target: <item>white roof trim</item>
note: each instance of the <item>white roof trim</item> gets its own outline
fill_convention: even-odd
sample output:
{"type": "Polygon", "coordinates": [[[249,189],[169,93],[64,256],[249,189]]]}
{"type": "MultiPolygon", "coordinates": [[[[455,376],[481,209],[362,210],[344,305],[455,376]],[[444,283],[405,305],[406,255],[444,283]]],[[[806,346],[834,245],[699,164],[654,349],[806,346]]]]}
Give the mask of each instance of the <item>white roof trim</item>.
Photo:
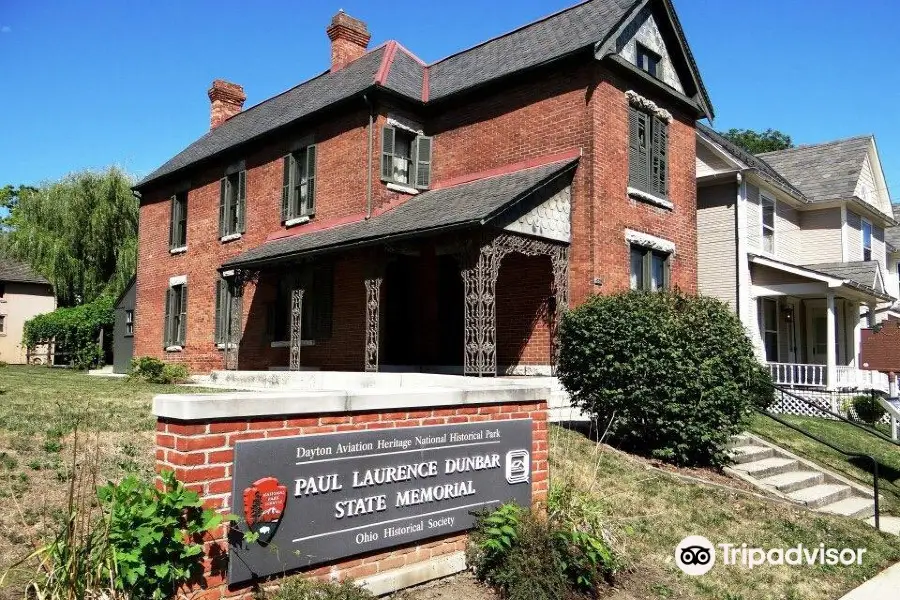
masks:
{"type": "Polygon", "coordinates": [[[749,166],[740,161],[718,144],[705,135],[698,129],[696,132],[698,140],[701,142],[711,150],[736,168],[741,170],[745,170],[749,169],[749,166]]]}
{"type": "Polygon", "coordinates": [[[758,255],[750,254],[748,257],[750,262],[756,264],[806,278],[825,283],[830,287],[839,287],[844,284],[844,280],[837,278],[828,276],[806,268],[785,264],[779,261],[768,258],[758,255]]]}

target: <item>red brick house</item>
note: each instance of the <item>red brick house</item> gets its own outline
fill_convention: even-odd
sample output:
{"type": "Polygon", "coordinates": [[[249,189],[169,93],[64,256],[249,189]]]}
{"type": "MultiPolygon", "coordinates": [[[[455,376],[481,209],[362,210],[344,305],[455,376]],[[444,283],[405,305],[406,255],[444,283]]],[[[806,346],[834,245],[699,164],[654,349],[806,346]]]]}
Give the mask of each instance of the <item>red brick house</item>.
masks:
{"type": "Polygon", "coordinates": [[[210,87],[211,130],[135,186],[141,198],[135,353],[187,364],[194,373],[226,367],[243,369],[424,370],[483,375],[548,372],[553,359],[552,332],[560,312],[592,295],[635,287],[696,289],[695,122],[713,111],[671,1],[590,0],[428,65],[394,40],[369,50],[366,24],[339,11],[327,29],[333,50],[329,71],[244,111],[242,87],[218,80],[210,87]]]}

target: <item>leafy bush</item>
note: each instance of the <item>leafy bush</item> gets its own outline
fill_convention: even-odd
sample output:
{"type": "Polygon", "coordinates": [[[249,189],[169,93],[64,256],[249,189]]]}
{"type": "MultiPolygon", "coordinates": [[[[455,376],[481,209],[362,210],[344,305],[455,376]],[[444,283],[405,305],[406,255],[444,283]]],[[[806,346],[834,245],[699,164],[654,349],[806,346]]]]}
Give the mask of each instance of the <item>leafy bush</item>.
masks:
{"type": "Polygon", "coordinates": [[[130,377],[152,383],[163,384],[180,383],[189,380],[190,375],[186,367],[176,364],[168,364],[154,357],[134,357],[132,361],[130,377]]]}
{"type": "Polygon", "coordinates": [[[772,401],[771,378],[758,360],[738,318],[725,304],[712,298],[687,296],[677,292],[669,293],[632,292],[594,298],[567,314],[561,324],[558,375],[576,405],[597,417],[601,430],[608,428],[609,435],[622,446],[679,465],[725,464],[729,458],[726,451],[729,438],[740,431],[742,419],[754,408],[766,408],[772,401]]]}
{"type": "MultiPolygon", "coordinates": [[[[622,563],[607,541],[602,527],[573,519],[567,510],[572,504],[574,496],[569,492],[551,492],[550,510],[547,517],[527,511],[514,504],[506,504],[479,519],[473,532],[467,558],[478,578],[497,587],[508,600],[576,598],[585,593],[592,593],[604,581],[610,580],[622,563]]],[[[584,514],[576,512],[576,517],[580,518],[584,514]]]]}
{"type": "Polygon", "coordinates": [[[119,485],[111,484],[99,488],[98,496],[106,518],[106,535],[116,567],[112,577],[116,589],[126,590],[135,597],[159,600],[172,597],[179,585],[202,573],[203,546],[197,542],[202,534],[212,530],[222,524],[223,516],[203,507],[199,495],[176,480],[173,472],[162,472],[161,477],[165,488],[159,491],[153,483],[144,482],[133,476],[126,477],[119,485]]]}
{"type": "Polygon", "coordinates": [[[29,348],[48,343],[53,343],[71,353],[72,361],[76,368],[85,369],[101,363],[103,352],[98,342],[101,328],[111,335],[113,330],[114,318],[114,297],[102,296],[90,303],[74,307],[60,308],[52,312],[39,315],[25,323],[23,334],[23,344],[29,348]]]}
{"type": "Polygon", "coordinates": [[[307,580],[301,577],[285,579],[276,591],[264,593],[258,596],[261,600],[374,600],[375,596],[366,590],[357,586],[350,581],[336,582],[323,582],[307,580]]]}
{"type": "Polygon", "coordinates": [[[850,401],[852,408],[855,413],[857,418],[866,423],[870,424],[874,424],[881,420],[886,413],[885,409],[881,405],[872,395],[858,395],[853,397],[850,401]]]}

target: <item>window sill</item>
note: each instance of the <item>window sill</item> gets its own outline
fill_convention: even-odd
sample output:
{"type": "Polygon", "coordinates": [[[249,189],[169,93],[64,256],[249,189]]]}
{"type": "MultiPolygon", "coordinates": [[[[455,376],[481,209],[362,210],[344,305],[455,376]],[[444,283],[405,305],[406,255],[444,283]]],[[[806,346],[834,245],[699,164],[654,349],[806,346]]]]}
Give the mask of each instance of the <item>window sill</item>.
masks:
{"type": "Polygon", "coordinates": [[[171,255],[175,255],[182,254],[187,252],[187,246],[183,246],[181,247],[173,248],[169,251],[171,255]]]}
{"type": "Polygon", "coordinates": [[[420,193],[420,190],[417,189],[404,184],[400,184],[391,182],[387,182],[386,187],[391,190],[412,195],[416,195],[420,193]]]}
{"type": "Polygon", "coordinates": [[[670,200],[642,190],[628,186],[627,193],[629,197],[670,210],[674,210],[674,204],[670,200]]]}
{"type": "Polygon", "coordinates": [[[284,226],[288,228],[299,225],[307,223],[310,221],[310,216],[305,215],[299,217],[291,218],[284,222],[284,226]]]}
{"type": "Polygon", "coordinates": [[[166,353],[167,352],[182,352],[183,350],[183,346],[179,345],[172,345],[174,346],[169,346],[165,348],[166,353]]]}
{"type": "Polygon", "coordinates": [[[133,338],[134,336],[134,334],[123,334],[123,337],[128,338],[133,338]]]}
{"type": "Polygon", "coordinates": [[[220,238],[220,242],[225,243],[241,239],[243,234],[239,233],[235,233],[224,236],[220,238]]]}
{"type": "MultiPolygon", "coordinates": [[[[290,348],[290,341],[273,341],[270,345],[271,348],[290,348]]],[[[316,344],[315,340],[301,340],[301,347],[308,347],[315,346],[316,344]]]]}
{"type": "MultiPolygon", "coordinates": [[[[224,350],[227,344],[223,343],[216,343],[216,348],[220,350],[224,350]]],[[[228,345],[229,349],[234,349],[238,348],[238,344],[234,343],[229,343],[228,345]]]]}

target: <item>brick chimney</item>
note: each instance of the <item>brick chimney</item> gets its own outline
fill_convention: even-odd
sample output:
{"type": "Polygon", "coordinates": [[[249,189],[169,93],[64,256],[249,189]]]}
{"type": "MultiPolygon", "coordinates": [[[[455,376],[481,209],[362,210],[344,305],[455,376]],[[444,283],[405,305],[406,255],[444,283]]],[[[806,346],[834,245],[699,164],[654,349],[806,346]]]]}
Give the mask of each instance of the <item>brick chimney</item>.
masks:
{"type": "Polygon", "coordinates": [[[364,22],[348,15],[341,10],[335,15],[326,31],[331,42],[331,72],[335,72],[354,60],[365,54],[371,36],[364,22]]]}
{"type": "Polygon", "coordinates": [[[242,86],[222,80],[218,79],[213,81],[211,88],[207,91],[211,103],[210,124],[211,130],[217,127],[228,119],[241,112],[243,105],[246,100],[246,96],[242,86]]]}

